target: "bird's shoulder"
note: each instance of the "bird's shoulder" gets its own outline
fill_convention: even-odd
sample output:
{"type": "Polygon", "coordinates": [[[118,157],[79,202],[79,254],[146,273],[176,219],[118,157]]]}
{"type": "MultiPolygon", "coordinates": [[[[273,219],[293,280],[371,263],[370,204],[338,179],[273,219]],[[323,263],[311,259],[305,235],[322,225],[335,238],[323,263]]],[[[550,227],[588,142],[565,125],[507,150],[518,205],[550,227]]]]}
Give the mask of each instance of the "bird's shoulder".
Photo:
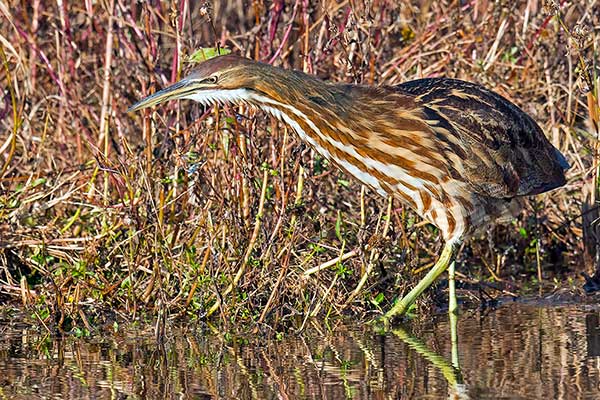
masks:
{"type": "Polygon", "coordinates": [[[497,149],[504,145],[517,146],[524,148],[535,146],[537,139],[543,132],[533,119],[514,104],[498,94],[479,84],[450,78],[425,78],[407,82],[393,87],[395,91],[413,98],[416,106],[423,113],[425,118],[447,128],[452,127],[463,139],[473,143],[483,144],[491,149],[497,149]]]}
{"type": "Polygon", "coordinates": [[[457,169],[462,170],[463,178],[473,186],[476,192],[494,197],[509,197],[543,192],[564,184],[564,170],[568,169],[568,164],[560,152],[552,146],[537,123],[526,113],[507,99],[479,84],[448,78],[427,78],[407,82],[390,88],[399,95],[413,100],[413,112],[419,114],[427,122],[441,147],[441,152],[460,152],[460,164],[457,169]]]}

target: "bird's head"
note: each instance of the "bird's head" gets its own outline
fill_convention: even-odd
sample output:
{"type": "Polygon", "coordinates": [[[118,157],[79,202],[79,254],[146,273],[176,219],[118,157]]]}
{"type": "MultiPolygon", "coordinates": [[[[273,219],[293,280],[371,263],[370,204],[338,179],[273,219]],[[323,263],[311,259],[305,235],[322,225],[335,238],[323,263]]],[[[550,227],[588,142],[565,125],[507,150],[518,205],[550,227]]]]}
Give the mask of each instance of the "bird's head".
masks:
{"type": "Polygon", "coordinates": [[[250,96],[249,91],[253,90],[258,70],[264,65],[235,55],[228,55],[212,58],[202,63],[186,77],[178,82],[143,99],[131,106],[127,112],[131,112],[156,105],[170,100],[183,99],[191,99],[206,105],[212,105],[216,103],[235,103],[247,101],[250,96]]]}
{"type": "Polygon", "coordinates": [[[176,83],[141,100],[130,107],[127,112],[132,112],[171,100],[182,99],[190,99],[208,106],[216,104],[233,104],[246,103],[259,106],[265,106],[270,99],[280,102],[287,102],[295,98],[301,97],[314,82],[317,87],[321,82],[310,76],[297,72],[274,67],[270,65],[233,55],[226,55],[213,58],[203,62],[186,77],[176,83]]]}

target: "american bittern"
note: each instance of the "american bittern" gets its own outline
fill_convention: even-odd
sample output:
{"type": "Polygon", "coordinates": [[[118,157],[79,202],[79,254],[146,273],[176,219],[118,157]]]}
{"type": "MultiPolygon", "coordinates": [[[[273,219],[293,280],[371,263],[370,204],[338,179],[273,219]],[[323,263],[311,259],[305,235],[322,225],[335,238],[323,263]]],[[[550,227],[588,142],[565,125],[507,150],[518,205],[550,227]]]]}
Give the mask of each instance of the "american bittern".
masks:
{"type": "MultiPolygon", "coordinates": [[[[236,56],[230,55],[211,59],[199,65],[189,76],[133,105],[128,111],[134,111],[173,99],[192,99],[205,105],[222,104],[249,104],[290,125],[300,137],[324,157],[384,197],[391,195],[413,209],[423,218],[438,227],[445,241],[445,246],[437,263],[418,284],[386,313],[385,320],[404,313],[420,294],[448,267],[453,280],[453,263],[458,246],[467,238],[496,220],[509,217],[517,211],[520,197],[542,193],[566,184],[564,172],[569,166],[563,155],[547,140],[539,126],[523,111],[499,95],[479,85],[458,80],[442,78],[419,79],[395,86],[376,87],[327,83],[307,74],[275,67],[236,56]]],[[[451,285],[450,300],[455,300],[451,285]]]]}

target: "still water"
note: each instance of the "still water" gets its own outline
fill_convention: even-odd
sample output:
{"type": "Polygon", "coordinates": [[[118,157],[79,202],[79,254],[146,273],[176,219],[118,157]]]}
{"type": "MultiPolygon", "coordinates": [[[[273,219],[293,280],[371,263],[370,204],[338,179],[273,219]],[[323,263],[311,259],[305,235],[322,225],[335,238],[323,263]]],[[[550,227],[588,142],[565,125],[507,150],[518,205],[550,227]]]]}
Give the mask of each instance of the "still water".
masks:
{"type": "Polygon", "coordinates": [[[334,325],[309,324],[301,334],[233,336],[225,338],[199,330],[171,330],[164,344],[158,344],[152,333],[129,330],[107,336],[84,339],[52,337],[24,329],[0,327],[0,399],[439,399],[459,397],[474,399],[600,399],[600,304],[570,305],[527,304],[522,302],[506,304],[491,312],[463,311],[458,323],[460,372],[452,367],[449,323],[443,315],[427,322],[413,323],[385,334],[377,333],[370,327],[338,323],[334,325]],[[448,382],[461,382],[457,390],[448,382]]]}

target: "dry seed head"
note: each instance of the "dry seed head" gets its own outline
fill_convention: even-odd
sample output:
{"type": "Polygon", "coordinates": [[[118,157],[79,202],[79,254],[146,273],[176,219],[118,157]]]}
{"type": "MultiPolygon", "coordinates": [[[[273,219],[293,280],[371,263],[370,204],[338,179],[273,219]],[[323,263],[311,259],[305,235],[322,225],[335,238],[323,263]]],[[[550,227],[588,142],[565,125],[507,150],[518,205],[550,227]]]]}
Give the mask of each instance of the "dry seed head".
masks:
{"type": "Polygon", "coordinates": [[[330,36],[328,40],[325,44],[323,50],[323,51],[327,51],[330,49],[332,42],[338,38],[339,34],[339,30],[337,26],[333,23],[330,23],[328,28],[330,35],[330,36]]]}
{"type": "Polygon", "coordinates": [[[578,65],[575,69],[575,73],[577,73],[578,77],[576,84],[580,92],[584,95],[588,93],[592,90],[591,83],[588,78],[592,72],[588,59],[583,60],[583,65],[578,65]]]}
{"type": "Polygon", "coordinates": [[[200,16],[206,16],[210,21],[211,15],[212,7],[210,3],[211,2],[205,1],[199,10],[200,16]]]}
{"type": "Polygon", "coordinates": [[[558,1],[556,0],[544,0],[543,2],[543,6],[544,10],[547,14],[554,15],[555,15],[559,14],[560,10],[560,6],[558,1]]]}
{"type": "Polygon", "coordinates": [[[178,13],[178,9],[176,3],[174,3],[171,5],[171,9],[169,15],[171,26],[177,26],[177,22],[179,11],[178,13]]]}
{"type": "Polygon", "coordinates": [[[581,94],[586,95],[591,91],[591,89],[587,81],[583,76],[583,73],[582,75],[578,81],[578,87],[581,94]]]}
{"type": "Polygon", "coordinates": [[[589,30],[587,26],[582,24],[578,24],[573,28],[572,35],[574,40],[579,48],[583,48],[589,34],[589,30]]]}
{"type": "Polygon", "coordinates": [[[334,23],[330,23],[329,28],[330,33],[332,37],[336,37],[339,35],[339,31],[338,27],[334,23]]]}

